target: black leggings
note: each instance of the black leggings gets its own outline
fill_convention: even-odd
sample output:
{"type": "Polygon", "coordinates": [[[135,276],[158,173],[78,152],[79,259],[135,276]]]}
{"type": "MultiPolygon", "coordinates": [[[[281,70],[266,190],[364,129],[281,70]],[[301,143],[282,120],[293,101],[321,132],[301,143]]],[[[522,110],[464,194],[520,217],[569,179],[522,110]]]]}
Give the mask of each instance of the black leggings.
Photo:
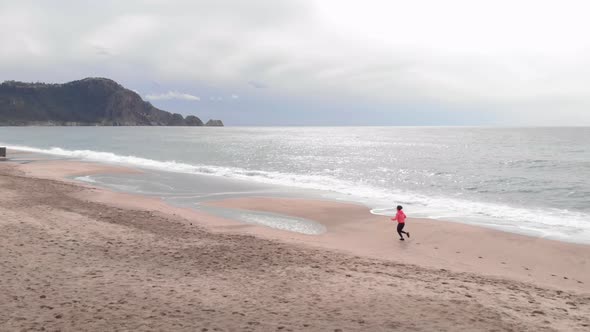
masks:
{"type": "Polygon", "coordinates": [[[403,239],[402,233],[407,235],[408,233],[403,231],[403,229],[405,225],[405,223],[398,223],[397,227],[397,231],[401,239],[402,237],[403,239]]]}

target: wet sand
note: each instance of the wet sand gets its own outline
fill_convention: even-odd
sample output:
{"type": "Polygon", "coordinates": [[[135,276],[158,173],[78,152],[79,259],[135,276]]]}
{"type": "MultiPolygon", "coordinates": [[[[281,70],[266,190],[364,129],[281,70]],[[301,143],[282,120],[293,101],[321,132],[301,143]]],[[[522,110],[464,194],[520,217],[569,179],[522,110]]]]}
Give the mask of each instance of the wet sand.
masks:
{"type": "MultiPolygon", "coordinates": [[[[408,218],[404,230],[410,232],[411,238],[400,241],[396,229],[397,223],[384,216],[372,215],[366,206],[340,202],[285,198],[251,197],[230,199],[206,203],[218,207],[240,209],[278,213],[314,220],[326,225],[328,230],[325,234],[313,236],[293,234],[274,234],[270,237],[284,237],[288,240],[346,252],[356,255],[435,268],[442,268],[460,272],[480,273],[491,276],[504,277],[545,286],[578,291],[590,291],[590,246],[556,241],[504,232],[465,224],[426,219],[408,218]]],[[[271,231],[259,231],[256,233],[270,233],[271,231]]]]}
{"type": "Polygon", "coordinates": [[[531,238],[464,225],[409,219],[407,228],[413,233],[410,241],[398,241],[392,224],[358,206],[334,202],[269,198],[236,199],[211,203],[220,206],[284,213],[319,221],[328,227],[326,235],[308,236],[237,223],[192,210],[169,206],[158,199],[111,192],[59,179],[64,175],[128,171],[124,169],[80,162],[46,161],[23,164],[0,162],[0,330],[98,331],[113,330],[154,331],[338,331],[434,331],[585,331],[590,328],[589,249],[585,246],[531,238]]]}

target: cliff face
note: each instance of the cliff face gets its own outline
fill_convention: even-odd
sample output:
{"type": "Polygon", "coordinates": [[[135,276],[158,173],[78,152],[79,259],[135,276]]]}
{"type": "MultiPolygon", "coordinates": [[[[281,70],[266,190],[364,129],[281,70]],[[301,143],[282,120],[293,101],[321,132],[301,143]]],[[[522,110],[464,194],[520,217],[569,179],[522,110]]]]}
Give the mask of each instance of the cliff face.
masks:
{"type": "Polygon", "coordinates": [[[0,84],[0,125],[95,125],[116,126],[120,125],[131,126],[202,126],[203,122],[197,116],[189,116],[185,119],[182,115],[170,113],[159,109],[146,102],[136,93],[123,87],[114,81],[104,78],[87,78],[82,80],[61,84],[26,83],[9,81],[0,84]]]}

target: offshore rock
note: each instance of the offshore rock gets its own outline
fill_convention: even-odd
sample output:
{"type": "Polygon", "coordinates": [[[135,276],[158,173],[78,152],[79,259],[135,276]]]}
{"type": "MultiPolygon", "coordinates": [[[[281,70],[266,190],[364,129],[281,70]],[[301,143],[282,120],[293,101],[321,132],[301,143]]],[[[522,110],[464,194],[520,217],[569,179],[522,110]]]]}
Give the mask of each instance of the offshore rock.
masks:
{"type": "Polygon", "coordinates": [[[215,120],[211,119],[204,125],[207,126],[215,126],[220,127],[224,126],[223,122],[220,120],[215,120]]]}

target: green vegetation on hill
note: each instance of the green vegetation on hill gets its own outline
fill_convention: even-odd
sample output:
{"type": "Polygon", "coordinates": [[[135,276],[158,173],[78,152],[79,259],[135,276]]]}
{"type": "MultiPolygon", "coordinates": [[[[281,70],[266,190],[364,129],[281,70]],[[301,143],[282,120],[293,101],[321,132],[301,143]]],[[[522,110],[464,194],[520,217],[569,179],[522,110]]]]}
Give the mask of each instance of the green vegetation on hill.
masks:
{"type": "Polygon", "coordinates": [[[179,114],[166,112],[157,108],[145,101],[136,93],[124,87],[112,80],[104,78],[87,78],[81,80],[60,84],[28,83],[9,81],[0,84],[0,125],[92,125],[115,126],[204,126],[203,122],[196,116],[190,115],[185,118],[179,114]]]}

